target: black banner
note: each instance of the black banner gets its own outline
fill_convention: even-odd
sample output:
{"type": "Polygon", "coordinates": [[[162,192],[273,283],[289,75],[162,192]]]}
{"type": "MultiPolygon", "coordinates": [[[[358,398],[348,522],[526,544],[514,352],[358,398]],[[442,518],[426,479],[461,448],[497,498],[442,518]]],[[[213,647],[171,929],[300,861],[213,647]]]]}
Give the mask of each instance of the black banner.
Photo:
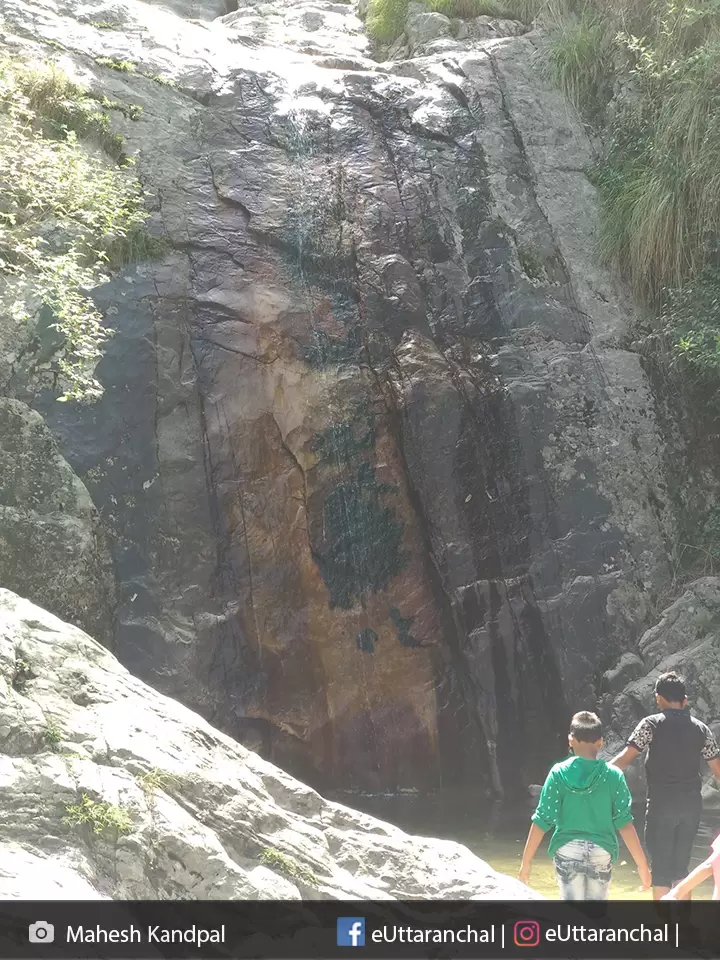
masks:
{"type": "Polygon", "coordinates": [[[267,958],[273,960],[316,958],[359,960],[403,958],[466,958],[496,960],[503,958],[596,958],[604,960],[646,958],[720,957],[720,902],[684,903],[622,902],[593,903],[468,901],[233,901],[86,901],[49,902],[3,901],[0,905],[0,960],[79,960],[83,958],[107,958],[111,960],[149,960],[153,958],[267,958]]]}

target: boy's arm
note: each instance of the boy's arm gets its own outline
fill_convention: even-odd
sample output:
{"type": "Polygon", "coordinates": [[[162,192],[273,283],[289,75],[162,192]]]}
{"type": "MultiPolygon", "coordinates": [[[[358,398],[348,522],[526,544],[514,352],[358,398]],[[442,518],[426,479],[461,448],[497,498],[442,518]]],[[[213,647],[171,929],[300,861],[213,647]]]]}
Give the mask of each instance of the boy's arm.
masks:
{"type": "Polygon", "coordinates": [[[632,810],[632,797],[625,778],[617,774],[617,784],[613,799],[613,825],[620,834],[636,864],[640,876],[643,889],[648,889],[651,885],[651,875],[647,860],[633,823],[632,810]]]}
{"type": "Polygon", "coordinates": [[[528,885],[532,861],[545,833],[557,823],[557,818],[560,802],[560,797],[557,779],[551,769],[546,779],[539,798],[537,807],[531,819],[532,823],[528,835],[522,859],[519,875],[520,881],[528,885]]]}
{"type": "Polygon", "coordinates": [[[618,755],[609,762],[616,767],[623,770],[633,762],[648,746],[652,740],[653,736],[653,727],[648,718],[644,718],[637,725],[635,729],[629,738],[625,747],[618,755]]]}
{"type": "Polygon", "coordinates": [[[702,757],[706,760],[711,771],[716,779],[720,781],[720,750],[715,737],[710,729],[706,727],[705,732],[705,739],[702,750],[702,757]]]}
{"type": "Polygon", "coordinates": [[[640,755],[640,751],[632,745],[628,744],[617,756],[608,762],[623,771],[628,766],[640,755]]]}
{"type": "Polygon", "coordinates": [[[543,838],[546,831],[542,829],[534,823],[532,823],[529,831],[524,850],[520,869],[518,877],[521,882],[527,885],[529,884],[532,861],[543,838]]]}
{"type": "Polygon", "coordinates": [[[685,899],[687,895],[698,885],[712,875],[713,871],[710,859],[708,859],[692,871],[685,879],[681,881],[666,894],[662,899],[685,899]]]}
{"type": "Polygon", "coordinates": [[[644,852],[635,828],[634,823],[630,822],[618,830],[637,867],[643,890],[649,889],[652,885],[651,872],[644,852]]]}

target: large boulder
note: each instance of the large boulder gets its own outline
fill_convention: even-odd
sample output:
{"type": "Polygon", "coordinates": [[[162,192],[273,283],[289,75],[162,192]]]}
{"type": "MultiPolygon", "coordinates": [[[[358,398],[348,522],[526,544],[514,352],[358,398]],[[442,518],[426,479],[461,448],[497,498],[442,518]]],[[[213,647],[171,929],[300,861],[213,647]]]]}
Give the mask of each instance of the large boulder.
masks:
{"type": "Polygon", "coordinates": [[[0,586],[20,592],[93,633],[106,643],[111,640],[114,586],[109,554],[97,513],[86,487],[61,455],[54,439],[42,417],[25,404],[17,400],[0,398],[0,586]]]}
{"type": "Polygon", "coordinates": [[[228,738],[184,707],[154,691],[128,673],[107,650],[84,633],[8,591],[0,589],[0,816],[3,826],[0,848],[0,896],[60,899],[259,899],[530,898],[533,894],[516,880],[500,875],[458,843],[409,836],[393,826],[329,801],[228,738]]]}

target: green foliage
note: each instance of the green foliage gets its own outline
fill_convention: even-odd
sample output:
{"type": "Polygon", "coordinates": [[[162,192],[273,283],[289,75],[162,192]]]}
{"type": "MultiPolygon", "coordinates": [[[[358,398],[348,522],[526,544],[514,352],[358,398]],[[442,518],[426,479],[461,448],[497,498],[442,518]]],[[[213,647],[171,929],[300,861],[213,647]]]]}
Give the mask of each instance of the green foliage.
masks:
{"type": "Polygon", "coordinates": [[[132,832],[133,824],[127,811],[122,807],[102,801],[96,801],[89,797],[87,793],[82,792],[80,804],[65,806],[66,815],[62,821],[69,826],[89,826],[95,834],[101,834],[107,831],[115,831],[119,834],[132,832]]]}
{"type": "Polygon", "coordinates": [[[610,78],[613,34],[612,29],[605,18],[590,10],[585,10],[578,16],[569,15],[555,21],[548,29],[548,41],[543,52],[548,72],[553,81],[580,111],[590,118],[596,118],[611,96],[610,78]]]}
{"type": "Polygon", "coordinates": [[[180,86],[178,84],[174,79],[163,76],[159,74],[147,74],[142,74],[160,85],[176,89],[180,86]]]}
{"type": "MultiPolygon", "coordinates": [[[[366,21],[366,27],[369,35],[379,42],[385,44],[390,44],[403,32],[408,11],[408,0],[370,0],[366,21]]],[[[451,18],[470,19],[482,15],[496,17],[514,17],[512,3],[522,3],[524,0],[508,0],[507,4],[499,0],[427,0],[428,10],[441,13],[451,18]]]]}
{"type": "Polygon", "coordinates": [[[141,118],[143,111],[143,107],[138,104],[124,104],[118,101],[108,99],[106,96],[101,96],[100,103],[106,110],[115,110],[123,114],[127,119],[135,121],[141,118]]]}
{"type": "Polygon", "coordinates": [[[544,59],[551,77],[588,119],[604,127],[605,155],[592,174],[601,198],[600,250],[604,259],[617,265],[639,300],[649,306],[655,319],[651,336],[668,345],[671,363],[692,384],[717,386],[720,375],[720,340],[718,248],[720,239],[720,4],[715,0],[699,0],[691,5],[671,0],[549,0],[537,12],[547,31],[544,59]],[[615,89],[623,92],[606,110],[615,89]]]}
{"type": "Polygon", "coordinates": [[[166,791],[178,785],[179,779],[176,775],[171,774],[156,767],[140,777],[141,788],[146,795],[151,795],[156,791],[166,791]]]}
{"type": "Polygon", "coordinates": [[[12,110],[14,115],[31,123],[39,123],[44,133],[54,138],[64,139],[71,130],[79,137],[86,137],[94,140],[115,160],[122,156],[122,138],[112,132],[108,115],[101,110],[96,99],[67,76],[54,63],[40,69],[26,64],[7,61],[0,62],[0,99],[4,110],[12,110]]]}
{"type": "Polygon", "coordinates": [[[53,719],[49,719],[43,731],[43,739],[52,752],[56,752],[59,744],[65,739],[62,729],[59,726],[53,719]]]}
{"type": "Polygon", "coordinates": [[[20,693],[24,692],[27,684],[30,680],[35,679],[35,675],[28,661],[22,657],[18,657],[15,661],[14,672],[12,682],[13,689],[20,693]]]}
{"type": "Polygon", "coordinates": [[[113,58],[101,56],[94,59],[97,65],[102,66],[121,72],[127,72],[125,73],[135,72],[137,66],[134,62],[126,60],[117,60],[113,58]]]}
{"type": "Polygon", "coordinates": [[[720,269],[707,267],[699,277],[679,289],[672,290],[667,294],[660,316],[660,326],[671,352],[671,364],[693,383],[702,387],[716,387],[720,376],[720,269]]]}
{"type": "Polygon", "coordinates": [[[632,77],[638,96],[616,115],[610,130],[611,142],[600,184],[604,210],[602,244],[604,255],[620,264],[637,295],[657,305],[670,290],[698,277],[707,263],[709,247],[717,234],[720,205],[720,8],[711,0],[704,0],[697,8],[669,3],[647,11],[646,37],[640,38],[621,32],[617,38],[635,64],[632,77]]]}
{"type": "Polygon", "coordinates": [[[369,36],[381,43],[390,44],[403,32],[408,10],[408,0],[370,0],[366,20],[366,28],[369,36]]]}
{"type": "Polygon", "coordinates": [[[316,886],[319,881],[312,870],[300,864],[293,858],[271,847],[262,850],[260,857],[260,862],[272,870],[283,874],[293,880],[316,886]]]}
{"type": "Polygon", "coordinates": [[[428,0],[429,10],[441,13],[451,18],[470,19],[480,16],[488,16],[501,18],[510,16],[507,6],[498,0],[428,0]]]}
{"type": "Polygon", "coordinates": [[[125,170],[110,167],[84,150],[78,138],[81,133],[97,140],[116,158],[118,139],[107,128],[107,115],[97,113],[97,103],[55,68],[32,70],[25,65],[6,62],[0,67],[0,103],[4,111],[0,144],[0,180],[3,184],[3,208],[0,214],[0,288],[6,298],[11,297],[11,314],[16,321],[30,323],[28,304],[39,298],[49,311],[64,344],[56,362],[65,391],[60,400],[92,400],[102,393],[93,373],[109,332],[102,328],[102,319],[88,292],[109,279],[109,271],[125,261],[144,244],[156,242],[144,239],[141,228],[147,216],[143,208],[140,184],[125,170]],[[52,241],[44,232],[50,223],[52,241]]]}

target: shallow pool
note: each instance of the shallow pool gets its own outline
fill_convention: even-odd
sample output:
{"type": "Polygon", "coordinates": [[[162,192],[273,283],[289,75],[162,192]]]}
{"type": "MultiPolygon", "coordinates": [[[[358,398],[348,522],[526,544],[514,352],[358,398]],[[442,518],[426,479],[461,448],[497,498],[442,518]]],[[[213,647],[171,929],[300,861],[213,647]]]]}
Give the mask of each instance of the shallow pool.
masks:
{"type": "MultiPolygon", "coordinates": [[[[479,800],[475,806],[465,800],[454,803],[448,798],[443,802],[429,801],[399,802],[398,798],[378,803],[358,801],[357,797],[349,802],[397,825],[411,833],[456,840],[462,843],[500,872],[517,877],[532,807],[508,810],[502,807],[486,808],[479,800]]],[[[613,872],[610,899],[651,900],[652,892],[642,892],[634,863],[620,840],[621,854],[613,872]]],[[[531,887],[550,899],[559,899],[552,863],[547,854],[547,838],[535,857],[531,881],[531,887]]],[[[703,823],[698,834],[690,866],[691,870],[708,856],[711,840],[720,833],[720,819],[712,818],[703,823]]],[[[710,879],[695,890],[694,899],[712,899],[713,883],[710,879]]],[[[641,832],[644,812],[641,808],[634,811],[637,828],[641,832]]]]}

